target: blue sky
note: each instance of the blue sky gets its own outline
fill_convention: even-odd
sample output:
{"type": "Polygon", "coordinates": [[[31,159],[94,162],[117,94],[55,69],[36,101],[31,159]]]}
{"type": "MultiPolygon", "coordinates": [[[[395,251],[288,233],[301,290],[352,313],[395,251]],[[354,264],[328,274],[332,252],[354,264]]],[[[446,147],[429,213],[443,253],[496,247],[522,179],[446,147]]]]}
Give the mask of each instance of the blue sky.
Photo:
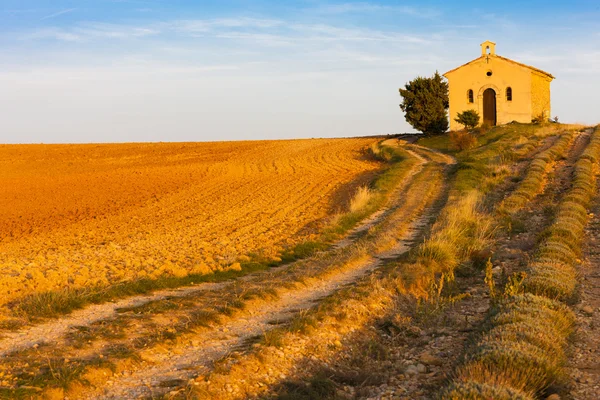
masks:
{"type": "Polygon", "coordinates": [[[479,43],[489,39],[497,43],[497,53],[551,72],[557,79],[552,83],[553,113],[565,122],[600,123],[597,95],[600,91],[600,1],[511,1],[493,2],[469,1],[323,1],[223,0],[219,1],[145,0],[0,0],[0,143],[154,141],[195,141],[350,136],[411,131],[398,107],[400,100],[397,89],[416,76],[444,72],[480,55],[479,43]]]}

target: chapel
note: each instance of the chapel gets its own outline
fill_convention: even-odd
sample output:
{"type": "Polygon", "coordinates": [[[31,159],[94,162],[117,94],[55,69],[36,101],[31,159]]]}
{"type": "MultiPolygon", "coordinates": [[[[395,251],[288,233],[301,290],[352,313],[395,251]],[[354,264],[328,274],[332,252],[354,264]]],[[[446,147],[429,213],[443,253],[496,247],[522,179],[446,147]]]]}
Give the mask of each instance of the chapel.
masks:
{"type": "Polygon", "coordinates": [[[491,126],[508,123],[513,121],[529,123],[537,119],[548,120],[551,115],[550,84],[554,77],[549,73],[525,64],[497,55],[495,49],[496,44],[489,40],[481,44],[481,56],[465,64],[447,72],[443,76],[447,78],[449,86],[449,113],[451,130],[462,130],[462,125],[455,121],[457,114],[466,110],[475,109],[479,114],[481,123],[491,126]]]}

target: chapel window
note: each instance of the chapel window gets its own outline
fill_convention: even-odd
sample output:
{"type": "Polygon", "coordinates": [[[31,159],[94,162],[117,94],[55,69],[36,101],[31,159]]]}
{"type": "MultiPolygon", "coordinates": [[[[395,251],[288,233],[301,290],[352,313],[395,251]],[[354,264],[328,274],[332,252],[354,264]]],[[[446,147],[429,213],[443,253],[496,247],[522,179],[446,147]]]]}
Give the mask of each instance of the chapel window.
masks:
{"type": "Polygon", "coordinates": [[[468,103],[473,103],[474,101],[474,95],[473,90],[469,89],[467,94],[468,96],[468,103]]]}
{"type": "Polygon", "coordinates": [[[508,101],[512,101],[512,89],[511,87],[507,87],[506,90],[506,100],[508,101]]]}

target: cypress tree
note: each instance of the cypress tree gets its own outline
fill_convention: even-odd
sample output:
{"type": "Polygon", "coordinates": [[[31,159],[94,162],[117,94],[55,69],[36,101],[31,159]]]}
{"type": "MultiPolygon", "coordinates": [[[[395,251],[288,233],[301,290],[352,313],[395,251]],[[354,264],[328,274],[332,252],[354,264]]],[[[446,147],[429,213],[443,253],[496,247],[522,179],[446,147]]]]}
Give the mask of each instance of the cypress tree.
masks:
{"type": "Polygon", "coordinates": [[[417,130],[422,132],[427,135],[438,134],[446,132],[449,127],[449,123],[446,111],[449,107],[448,83],[443,80],[441,75],[437,72],[431,77],[418,77],[406,84],[404,89],[398,89],[403,100],[400,107],[405,114],[406,121],[417,130]]]}

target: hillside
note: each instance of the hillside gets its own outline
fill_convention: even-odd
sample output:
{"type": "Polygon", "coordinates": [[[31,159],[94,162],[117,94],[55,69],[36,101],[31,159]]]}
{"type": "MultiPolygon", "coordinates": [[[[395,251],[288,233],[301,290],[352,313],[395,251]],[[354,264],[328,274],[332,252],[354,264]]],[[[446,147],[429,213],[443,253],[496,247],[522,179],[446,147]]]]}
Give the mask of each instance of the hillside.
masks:
{"type": "Polygon", "coordinates": [[[597,262],[600,209],[597,180],[600,155],[600,128],[512,123],[481,133],[473,147],[459,152],[447,136],[425,138],[414,144],[387,138],[234,143],[79,146],[0,146],[0,181],[10,188],[2,198],[2,269],[10,281],[4,285],[0,354],[0,398],[121,399],[125,398],[280,399],[597,399],[600,379],[598,336],[594,330],[600,317],[597,262]]]}

